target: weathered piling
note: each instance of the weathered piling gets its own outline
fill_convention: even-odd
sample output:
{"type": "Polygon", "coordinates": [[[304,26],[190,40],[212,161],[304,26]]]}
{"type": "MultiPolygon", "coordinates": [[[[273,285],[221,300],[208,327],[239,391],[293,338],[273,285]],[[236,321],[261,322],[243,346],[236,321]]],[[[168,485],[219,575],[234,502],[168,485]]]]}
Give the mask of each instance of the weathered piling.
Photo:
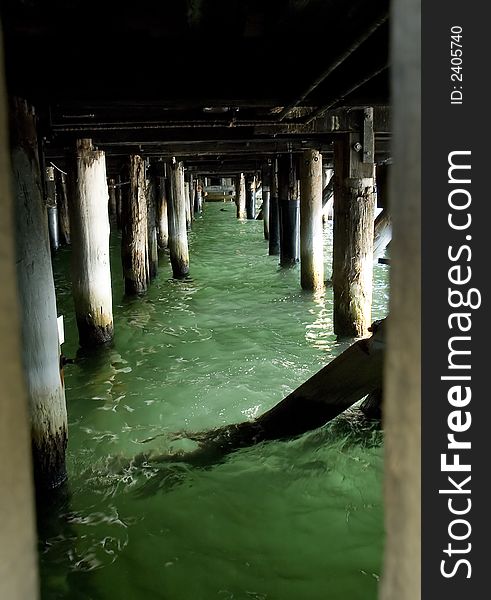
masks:
{"type": "Polygon", "coordinates": [[[392,221],[389,210],[388,187],[388,177],[390,165],[384,164],[376,165],[376,177],[377,203],[378,207],[384,209],[378,214],[374,224],[374,262],[377,262],[383,255],[392,238],[392,221]]]}
{"type": "Polygon", "coordinates": [[[322,208],[322,158],[318,150],[308,150],[303,153],[300,172],[301,176],[300,215],[300,244],[301,266],[301,288],[309,290],[323,289],[324,284],[322,208]]]}
{"type": "MultiPolygon", "coordinates": [[[[373,136],[370,149],[362,145],[362,133],[340,134],[334,146],[335,174],[334,189],[333,276],[334,308],[334,332],[340,337],[365,336],[371,319],[373,258],[374,185],[373,176],[373,136]],[[371,159],[367,158],[366,150],[371,150],[371,159]]],[[[370,121],[370,108],[363,111],[366,128],[374,125],[370,121]]],[[[370,144],[368,135],[364,144],[370,144]]]]}
{"type": "Polygon", "coordinates": [[[191,229],[191,224],[192,220],[191,216],[190,197],[190,186],[189,182],[184,179],[183,183],[184,195],[185,207],[186,223],[186,227],[188,231],[191,229]]]}
{"type": "Polygon", "coordinates": [[[334,169],[327,169],[323,170],[323,191],[322,196],[323,212],[323,216],[325,220],[333,219],[333,210],[334,188],[334,169]]]}
{"type": "Polygon", "coordinates": [[[292,154],[283,154],[278,161],[278,201],[280,221],[280,266],[291,266],[299,262],[299,207],[298,190],[296,174],[296,166],[292,154]]]}
{"type": "Polygon", "coordinates": [[[270,200],[269,213],[269,255],[280,255],[280,222],[279,213],[278,190],[278,162],[277,158],[272,159],[271,172],[270,200]]]}
{"type": "Polygon", "coordinates": [[[45,169],[46,208],[47,206],[48,224],[50,243],[51,249],[54,251],[58,250],[60,245],[59,236],[59,230],[58,213],[56,193],[56,187],[54,169],[51,165],[45,169]]]}
{"type": "Polygon", "coordinates": [[[195,217],[194,204],[195,186],[196,182],[195,179],[192,174],[189,174],[189,196],[188,198],[190,209],[191,224],[193,220],[194,222],[195,217]]]}
{"type": "Polygon", "coordinates": [[[72,240],[72,286],[79,337],[81,346],[93,346],[110,341],[113,336],[113,323],[111,277],[109,253],[109,240],[110,230],[108,210],[108,190],[107,185],[105,155],[103,151],[95,150],[90,139],[81,139],[76,142],[76,160],[72,195],[70,205],[70,216],[72,240]]]}
{"type": "Polygon", "coordinates": [[[108,208],[110,217],[116,218],[117,212],[116,188],[116,183],[114,178],[108,178],[108,189],[109,199],[108,208]]]}
{"type": "Polygon", "coordinates": [[[236,195],[237,217],[239,219],[246,219],[246,186],[244,173],[240,173],[236,179],[236,195]]]}
{"type": "Polygon", "coordinates": [[[15,600],[37,600],[39,596],[39,585],[37,569],[38,559],[36,549],[36,539],[28,408],[21,353],[20,322],[21,315],[19,293],[16,280],[16,270],[14,214],[14,183],[11,179],[11,167],[9,156],[8,112],[3,72],[3,60],[2,39],[0,30],[0,195],[2,206],[2,217],[0,221],[0,279],[2,283],[2,292],[0,296],[0,329],[2,340],[0,347],[0,452],[2,458],[0,462],[0,562],[1,566],[0,597],[15,600]]]}
{"type": "Polygon", "coordinates": [[[157,276],[158,270],[158,245],[157,222],[156,197],[156,179],[151,166],[147,172],[148,177],[146,181],[147,216],[147,222],[148,232],[147,236],[148,250],[149,279],[152,280],[157,276]]]}
{"type": "Polygon", "coordinates": [[[115,182],[116,188],[115,192],[116,194],[116,222],[118,230],[121,230],[122,226],[122,215],[123,193],[123,189],[124,185],[122,179],[119,174],[116,179],[116,184],[115,182]]]}
{"type": "Polygon", "coordinates": [[[182,162],[172,162],[169,166],[168,207],[169,231],[169,246],[170,256],[174,279],[181,279],[187,276],[189,272],[189,257],[188,242],[186,222],[186,200],[184,184],[184,168],[182,162]]]}
{"type": "Polygon", "coordinates": [[[64,173],[57,171],[55,175],[57,197],[58,215],[60,240],[63,245],[70,245],[71,241],[70,232],[70,228],[69,209],[66,177],[64,173]]]}
{"type": "Polygon", "coordinates": [[[201,214],[202,212],[202,203],[203,205],[202,194],[203,189],[202,187],[202,183],[200,179],[196,179],[196,183],[194,199],[194,210],[195,214],[201,214]]]}
{"type": "Polygon", "coordinates": [[[254,175],[248,175],[246,178],[246,202],[245,200],[246,208],[246,218],[250,220],[256,218],[256,181],[254,175]]]}
{"type": "Polygon", "coordinates": [[[128,193],[123,194],[122,219],[122,241],[121,246],[123,273],[125,284],[125,292],[129,295],[142,294],[147,291],[148,275],[148,246],[147,205],[145,189],[145,166],[142,157],[138,155],[131,155],[129,161],[129,188],[128,193]]]}
{"type": "Polygon", "coordinates": [[[156,197],[157,223],[158,245],[160,249],[166,249],[168,246],[169,233],[168,218],[168,204],[166,182],[166,164],[163,162],[159,162],[155,164],[156,174],[156,197]]]}
{"type": "Polygon", "coordinates": [[[39,165],[37,136],[33,109],[23,100],[13,98],[11,108],[10,135],[14,193],[15,197],[15,228],[17,276],[21,322],[23,364],[30,409],[33,463],[36,486],[40,491],[56,487],[66,479],[65,454],[67,439],[67,417],[63,384],[60,375],[56,301],[49,246],[46,207],[41,191],[41,174],[39,165]]]}
{"type": "Polygon", "coordinates": [[[376,218],[374,224],[374,251],[373,256],[375,264],[381,258],[383,257],[384,253],[392,238],[392,221],[389,213],[387,210],[383,210],[376,218]]]}
{"type": "Polygon", "coordinates": [[[269,224],[270,202],[271,180],[271,166],[270,162],[266,161],[262,167],[262,196],[263,202],[262,206],[263,222],[264,238],[269,241],[269,224]]]}

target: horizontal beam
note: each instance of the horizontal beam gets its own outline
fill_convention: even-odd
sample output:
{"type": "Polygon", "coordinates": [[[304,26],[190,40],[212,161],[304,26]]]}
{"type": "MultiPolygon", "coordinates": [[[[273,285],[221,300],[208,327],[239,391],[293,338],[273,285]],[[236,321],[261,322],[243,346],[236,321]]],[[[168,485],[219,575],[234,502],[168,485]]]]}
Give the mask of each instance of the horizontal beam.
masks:
{"type": "MultiPolygon", "coordinates": [[[[357,121],[350,110],[343,109],[331,111],[324,116],[313,120],[309,123],[283,123],[253,124],[252,120],[237,126],[230,126],[230,121],[215,121],[211,123],[207,121],[186,122],[122,123],[106,125],[82,124],[78,126],[53,127],[51,139],[55,145],[70,145],[76,137],[92,138],[97,145],[137,145],[189,142],[197,143],[214,142],[226,142],[241,140],[253,140],[259,138],[270,138],[276,136],[289,136],[292,140],[300,136],[314,140],[319,136],[357,131],[357,121]]],[[[376,134],[390,133],[391,129],[390,108],[384,107],[374,107],[374,129],[376,134]]]]}
{"type": "MultiPolygon", "coordinates": [[[[99,146],[106,150],[108,154],[125,152],[130,153],[143,150],[146,154],[151,153],[169,157],[176,156],[182,157],[191,156],[198,157],[215,156],[219,157],[273,154],[279,154],[291,151],[302,151],[310,147],[312,143],[298,140],[293,142],[281,141],[248,140],[243,142],[218,143],[210,142],[202,142],[198,144],[190,143],[180,143],[164,145],[157,144],[149,145],[142,145],[141,149],[137,146],[103,145],[99,146]]],[[[331,147],[330,142],[324,143],[315,143],[316,148],[322,151],[329,151],[331,147]]]]}
{"type": "MultiPolygon", "coordinates": [[[[269,145],[254,144],[249,148],[230,147],[220,149],[204,148],[200,146],[176,146],[172,147],[150,146],[139,147],[135,146],[115,147],[100,145],[98,148],[106,151],[107,157],[122,158],[127,157],[132,154],[141,154],[147,157],[159,157],[165,159],[170,159],[174,156],[188,162],[198,163],[207,160],[219,161],[258,160],[279,155],[292,151],[296,153],[312,148],[312,144],[279,144],[269,145]]],[[[390,139],[385,139],[376,140],[376,156],[380,161],[390,157],[390,139]]],[[[55,161],[64,160],[66,151],[57,147],[44,146],[46,159],[55,161]]],[[[328,144],[319,144],[314,147],[326,157],[332,157],[332,146],[328,144]]]]}
{"type": "MultiPolygon", "coordinates": [[[[357,107],[351,107],[350,111],[344,108],[327,112],[324,116],[316,118],[308,123],[280,123],[272,125],[257,125],[254,129],[255,135],[310,135],[344,133],[350,133],[358,131],[360,124],[352,110],[357,107]]],[[[374,108],[374,132],[378,134],[391,133],[391,112],[389,106],[378,106],[374,108]]]]}

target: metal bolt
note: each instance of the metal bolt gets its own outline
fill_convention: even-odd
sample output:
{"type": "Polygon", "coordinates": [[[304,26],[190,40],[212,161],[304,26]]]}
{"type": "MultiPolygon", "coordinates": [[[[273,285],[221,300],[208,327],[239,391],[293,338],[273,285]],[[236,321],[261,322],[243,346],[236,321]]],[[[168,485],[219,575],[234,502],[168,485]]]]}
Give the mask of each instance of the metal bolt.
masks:
{"type": "Polygon", "coordinates": [[[353,144],[353,148],[355,152],[360,152],[362,149],[362,144],[358,142],[357,142],[353,144]]]}

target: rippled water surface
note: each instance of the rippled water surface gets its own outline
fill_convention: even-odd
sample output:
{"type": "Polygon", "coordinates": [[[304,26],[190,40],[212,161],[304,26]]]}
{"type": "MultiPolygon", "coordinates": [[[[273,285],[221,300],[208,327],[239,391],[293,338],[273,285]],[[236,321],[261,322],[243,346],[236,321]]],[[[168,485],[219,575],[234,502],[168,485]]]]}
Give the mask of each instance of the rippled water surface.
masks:
{"type": "MultiPolygon", "coordinates": [[[[144,298],[124,299],[117,232],[112,235],[113,298],[116,335],[113,347],[86,356],[79,352],[69,282],[69,250],[61,250],[54,260],[59,312],[65,314],[65,354],[78,360],[65,368],[70,437],[68,459],[70,483],[66,498],[50,508],[50,517],[41,517],[40,540],[43,599],[140,600],[375,600],[381,563],[383,533],[381,489],[382,465],[381,434],[353,415],[290,442],[273,442],[237,452],[221,464],[203,470],[180,463],[158,464],[146,457],[192,448],[192,443],[175,437],[176,431],[199,431],[252,418],[269,408],[344,349],[332,333],[332,288],[315,297],[300,290],[298,269],[280,270],[275,257],[268,256],[260,222],[237,222],[232,204],[207,204],[205,215],[194,223],[190,236],[191,280],[173,282],[166,253],[161,254],[159,274],[144,298]]],[[[385,316],[387,304],[387,266],[375,266],[374,318],[385,316]]],[[[326,228],[326,276],[330,276],[330,228],[326,228]]]]}

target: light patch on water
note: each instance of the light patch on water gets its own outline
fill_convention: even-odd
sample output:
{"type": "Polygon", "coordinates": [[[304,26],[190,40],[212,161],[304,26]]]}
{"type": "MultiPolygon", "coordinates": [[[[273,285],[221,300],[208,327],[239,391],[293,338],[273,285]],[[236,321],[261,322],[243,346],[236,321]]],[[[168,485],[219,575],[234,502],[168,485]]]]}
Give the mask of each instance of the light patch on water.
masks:
{"type": "Polygon", "coordinates": [[[261,407],[260,405],[256,405],[256,406],[245,409],[242,412],[246,419],[248,420],[252,420],[259,416],[261,407]]]}

